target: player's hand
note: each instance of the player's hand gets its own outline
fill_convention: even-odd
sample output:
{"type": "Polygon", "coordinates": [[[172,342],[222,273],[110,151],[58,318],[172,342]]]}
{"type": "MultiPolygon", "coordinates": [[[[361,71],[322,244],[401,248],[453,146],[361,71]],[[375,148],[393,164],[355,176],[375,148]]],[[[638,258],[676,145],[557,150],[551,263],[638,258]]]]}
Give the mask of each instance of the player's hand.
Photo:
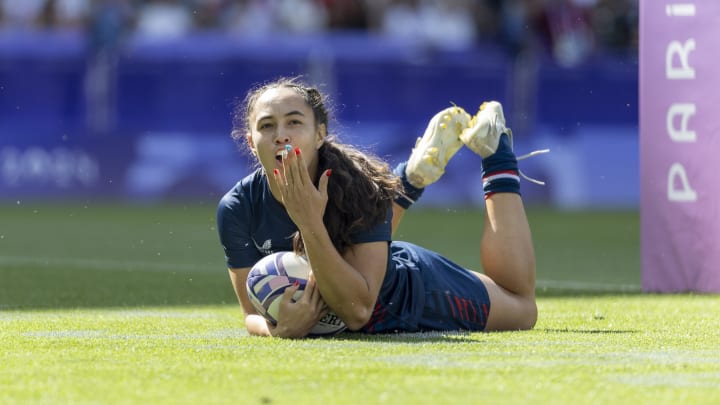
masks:
{"type": "Polygon", "coordinates": [[[283,154],[283,170],[274,170],[274,176],[282,195],[282,202],[291,218],[301,231],[305,225],[321,223],[323,218],[328,199],[327,188],[331,171],[327,170],[320,177],[318,187],[315,186],[307,169],[307,165],[300,149],[288,146],[287,153],[283,154]]]}
{"type": "Polygon", "coordinates": [[[307,281],[303,294],[296,301],[292,298],[298,290],[300,285],[298,283],[285,289],[279,305],[277,324],[275,327],[270,327],[270,331],[273,336],[292,338],[302,337],[307,336],[312,329],[328,311],[327,305],[322,299],[313,277],[307,281]]]}

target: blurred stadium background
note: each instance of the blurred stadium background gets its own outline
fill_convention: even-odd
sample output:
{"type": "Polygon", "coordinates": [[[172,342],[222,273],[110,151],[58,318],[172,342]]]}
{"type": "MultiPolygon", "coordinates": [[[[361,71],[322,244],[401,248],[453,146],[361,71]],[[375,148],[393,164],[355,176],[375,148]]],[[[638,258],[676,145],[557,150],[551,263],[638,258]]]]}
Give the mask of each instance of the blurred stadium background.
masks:
{"type": "MultiPolygon", "coordinates": [[[[695,295],[664,297],[640,294],[640,244],[638,134],[638,0],[0,0],[0,338],[3,342],[0,389],[4,403],[91,402],[224,403],[229,398],[268,403],[284,394],[314,404],[318,395],[349,402],[358,397],[401,403],[411,400],[463,403],[483,398],[540,403],[718,403],[716,301],[695,295]],[[536,248],[540,321],[534,332],[419,340],[413,337],[387,340],[289,343],[243,339],[241,313],[227,275],[215,228],[215,207],[220,196],[251,169],[251,163],[230,138],[232,105],[252,84],[282,75],[302,75],[325,88],[335,100],[336,129],[344,140],[365,145],[394,164],[405,158],[432,114],[453,102],[473,112],[484,99],[503,101],[519,153],[549,147],[553,152],[520,162],[524,173],[547,182],[544,187],[522,182],[536,248]],[[294,352],[284,361],[257,368],[262,356],[294,352]],[[379,356],[380,362],[368,361],[367,353],[379,356]]],[[[446,175],[405,218],[397,236],[432,248],[466,266],[477,270],[477,219],[483,204],[477,157],[463,150],[451,162],[446,175]]]]}
{"type": "MultiPolygon", "coordinates": [[[[347,141],[362,144],[394,163],[403,160],[433,114],[453,102],[473,112],[484,99],[502,101],[520,153],[549,146],[553,153],[522,162],[523,171],[548,183],[546,187],[524,184],[526,201],[564,209],[636,209],[638,205],[638,125],[637,0],[41,0],[1,0],[0,5],[0,201],[76,199],[111,199],[117,201],[163,201],[181,198],[213,202],[249,170],[250,163],[229,138],[232,105],[252,84],[282,75],[301,75],[325,88],[335,101],[336,132],[347,141]]],[[[470,206],[482,204],[481,182],[467,182],[468,176],[480,171],[475,157],[462,151],[452,162],[443,181],[429,189],[421,203],[426,206],[470,206]]]]}

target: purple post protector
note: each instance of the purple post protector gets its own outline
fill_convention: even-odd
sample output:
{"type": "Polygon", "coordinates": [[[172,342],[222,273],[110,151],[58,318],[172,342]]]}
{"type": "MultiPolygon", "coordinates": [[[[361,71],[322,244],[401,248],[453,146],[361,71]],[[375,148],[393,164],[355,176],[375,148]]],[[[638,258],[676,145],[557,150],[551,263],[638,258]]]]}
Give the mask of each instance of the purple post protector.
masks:
{"type": "Polygon", "coordinates": [[[642,286],[644,291],[669,293],[686,292],[720,293],[720,10],[720,0],[640,0],[640,141],[642,286]]]}

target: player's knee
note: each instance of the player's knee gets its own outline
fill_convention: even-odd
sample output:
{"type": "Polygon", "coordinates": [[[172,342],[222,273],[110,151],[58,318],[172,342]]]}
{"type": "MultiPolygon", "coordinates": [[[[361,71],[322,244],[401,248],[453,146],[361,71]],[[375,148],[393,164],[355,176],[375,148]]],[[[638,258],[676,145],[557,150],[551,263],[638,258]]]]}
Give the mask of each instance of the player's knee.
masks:
{"type": "Polygon", "coordinates": [[[526,330],[532,329],[535,325],[537,321],[538,317],[538,311],[535,299],[533,298],[527,300],[527,302],[524,306],[523,314],[522,315],[520,321],[519,329],[526,330]]]}

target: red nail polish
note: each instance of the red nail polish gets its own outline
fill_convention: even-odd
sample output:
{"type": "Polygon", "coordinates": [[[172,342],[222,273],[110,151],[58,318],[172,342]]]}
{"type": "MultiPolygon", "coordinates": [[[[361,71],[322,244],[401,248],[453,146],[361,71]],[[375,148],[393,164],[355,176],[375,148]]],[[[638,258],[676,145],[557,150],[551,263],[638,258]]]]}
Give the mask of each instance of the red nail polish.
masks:
{"type": "Polygon", "coordinates": [[[295,154],[298,155],[300,154],[300,150],[299,148],[295,148],[295,154]]]}
{"type": "Polygon", "coordinates": [[[277,175],[279,174],[279,171],[276,167],[274,170],[273,168],[273,172],[276,176],[277,175]]]}
{"type": "Polygon", "coordinates": [[[332,173],[332,169],[327,169],[329,170],[326,170],[325,174],[328,178],[332,173]]]}
{"type": "Polygon", "coordinates": [[[300,286],[300,282],[299,281],[295,281],[293,284],[294,287],[298,287],[300,286]]]}

